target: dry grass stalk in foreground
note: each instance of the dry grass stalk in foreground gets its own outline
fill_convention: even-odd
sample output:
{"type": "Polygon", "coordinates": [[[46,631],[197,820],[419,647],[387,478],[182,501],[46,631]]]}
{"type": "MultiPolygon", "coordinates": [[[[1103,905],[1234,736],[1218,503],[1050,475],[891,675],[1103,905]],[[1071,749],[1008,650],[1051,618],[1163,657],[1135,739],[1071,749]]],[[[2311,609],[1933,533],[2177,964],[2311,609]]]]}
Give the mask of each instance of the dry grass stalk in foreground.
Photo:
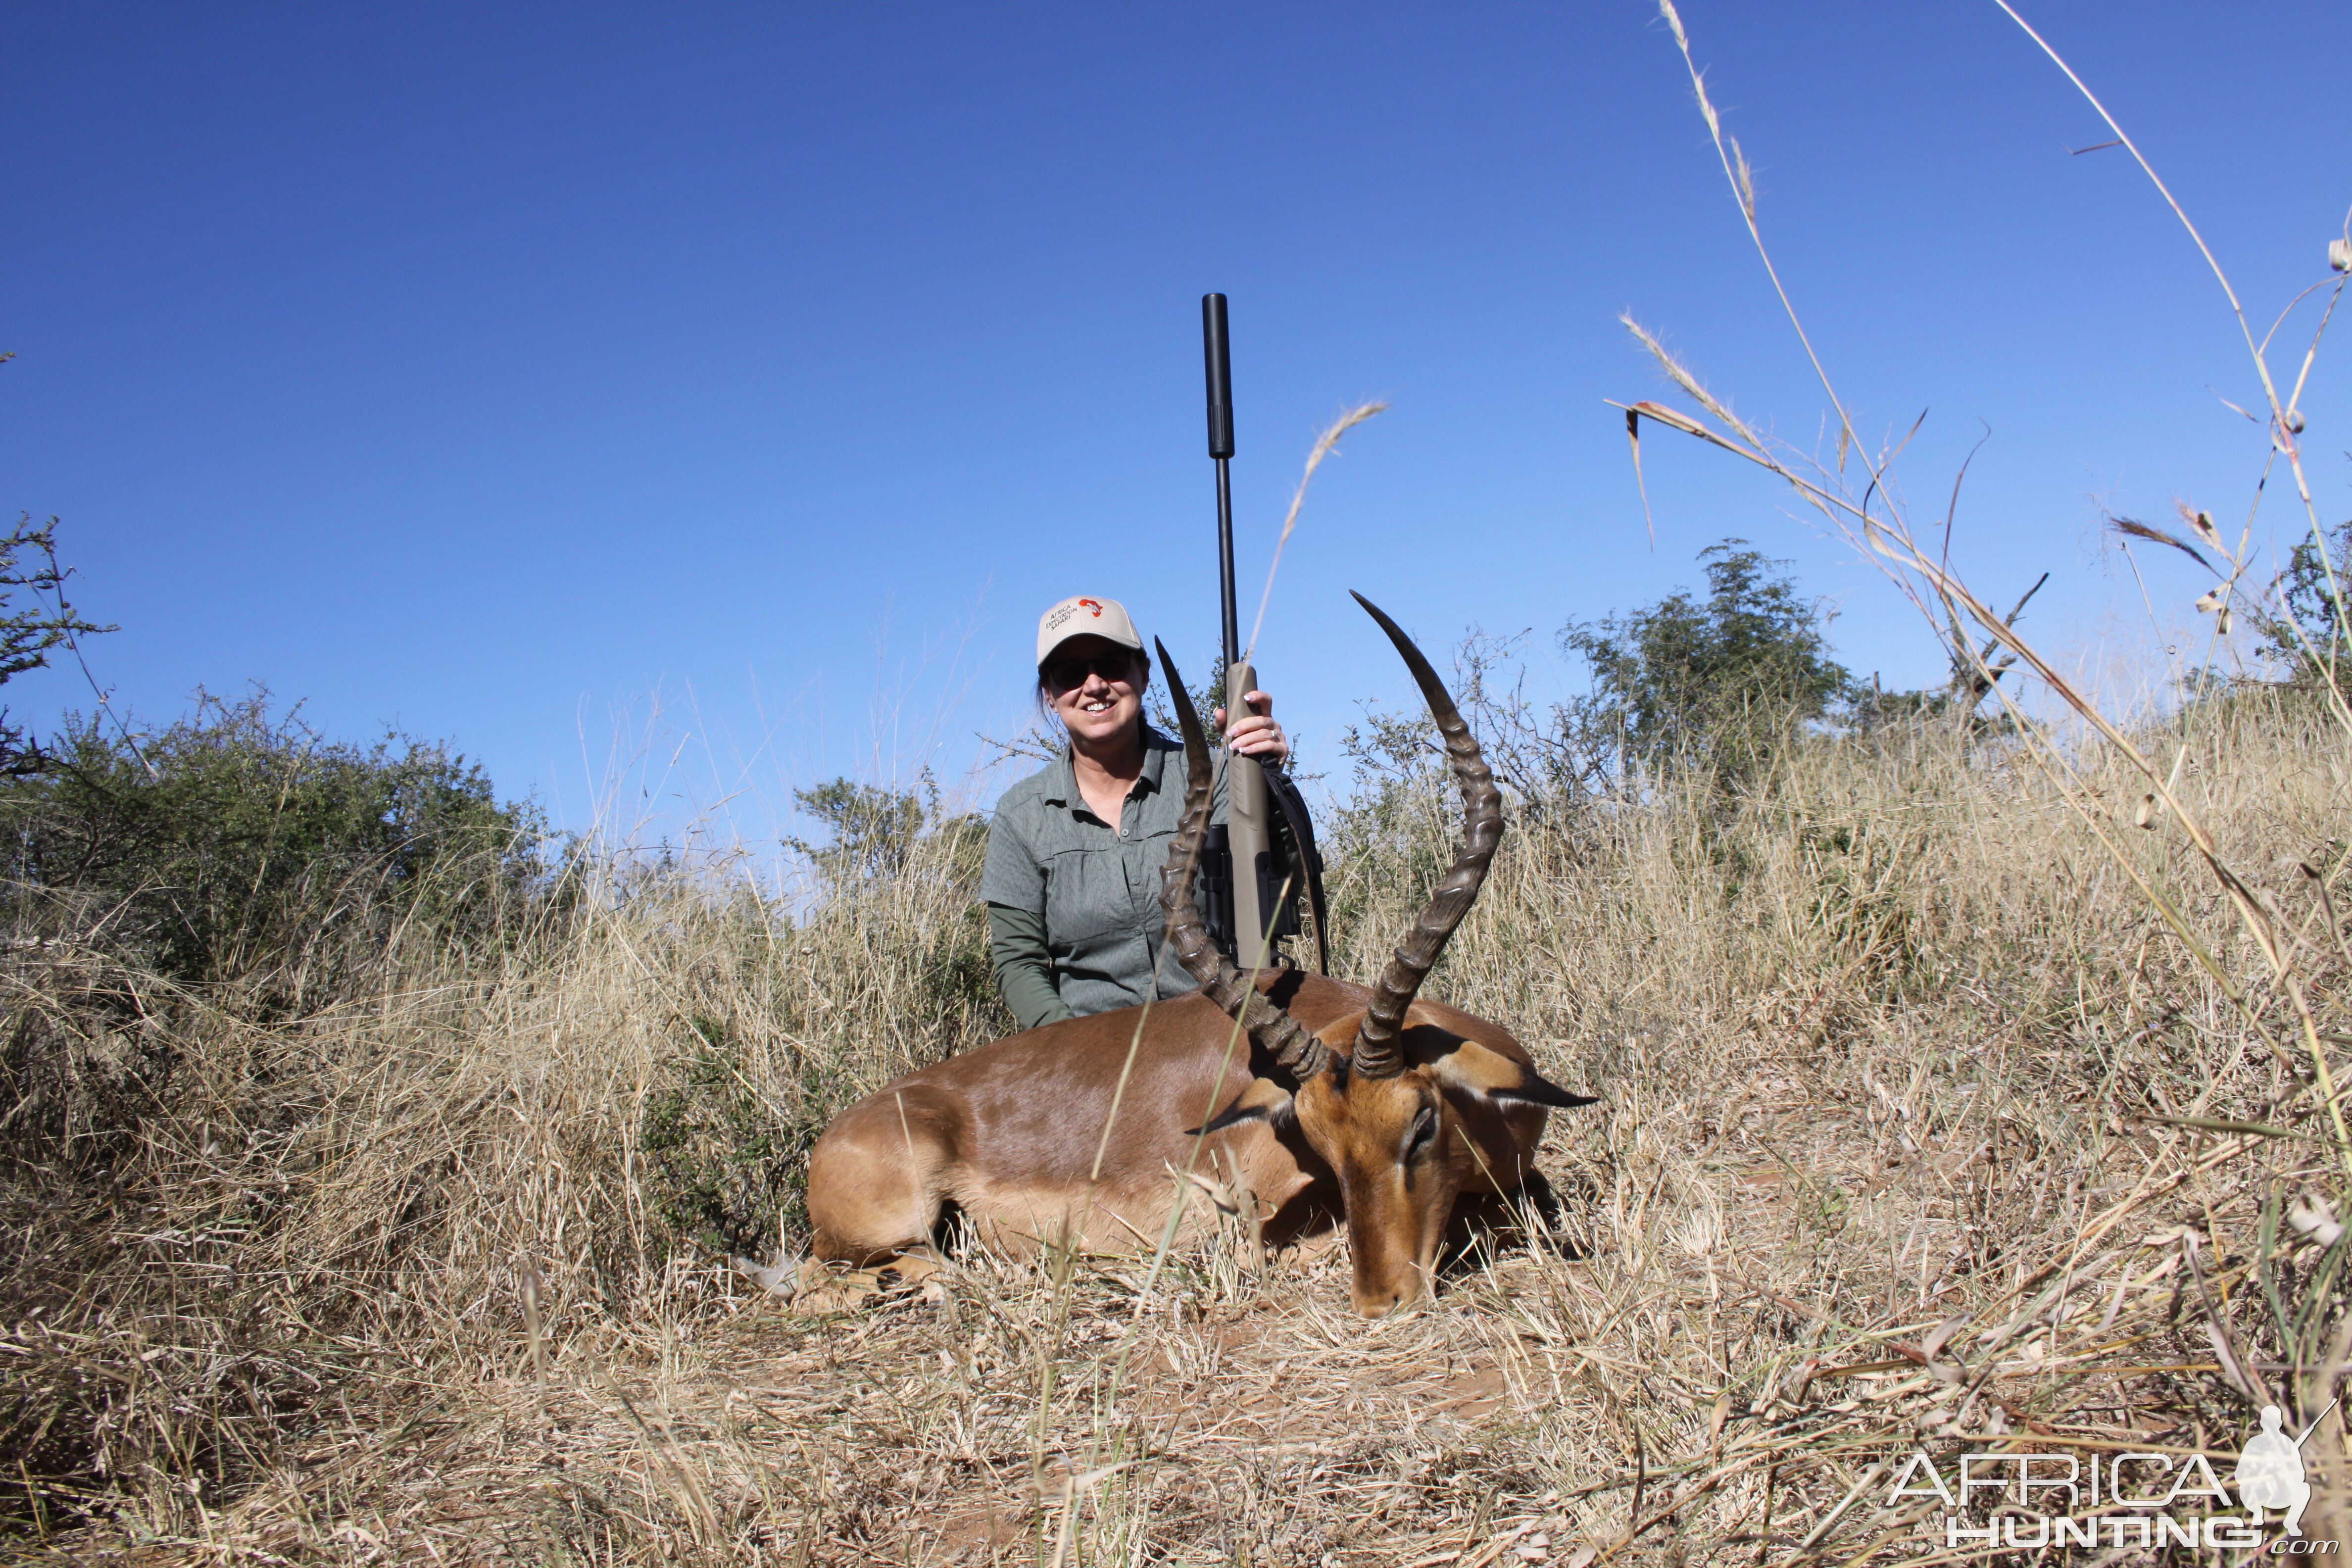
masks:
{"type": "MultiPolygon", "coordinates": [[[[2336,1192],[2311,1099],[2210,974],[2170,941],[2069,801],[2030,765],[1926,731],[1878,747],[1811,747],[1733,810],[1699,793],[1542,818],[1514,836],[1432,989],[1517,1026],[1548,1071],[1609,1101],[1555,1125],[1547,1163],[1570,1198],[1581,1258],[1509,1256],[1456,1278],[1429,1314],[1363,1329],[1348,1317],[1340,1259],[1250,1268],[1245,1240],[1178,1264],[1147,1299],[1138,1268],[1111,1260],[963,1269],[939,1307],[899,1300],[841,1321],[795,1320],[666,1223],[659,1194],[698,1138],[720,1155],[730,1114],[810,1131],[831,1106],[994,1026],[937,981],[963,950],[952,879],[914,868],[798,928],[687,884],[651,883],[524,963],[404,972],[334,1015],[268,1028],[152,998],[157,1026],[186,1029],[192,1074],[157,1114],[111,1217],[19,1207],[20,1233],[86,1249],[17,1271],[49,1290],[38,1317],[20,1310],[1,1371],[18,1406],[98,1423],[105,1472],[37,1476],[47,1518],[99,1517],[55,1545],[78,1558],[645,1561],[1487,1562],[1794,1555],[1802,1544],[1891,1563],[1928,1549],[1868,1490],[1829,1518],[1875,1462],[1915,1445],[2229,1449],[2251,1425],[2214,1346],[2272,1386],[2328,1379],[2346,1350],[2342,1254],[2291,1223],[2297,1201],[2336,1192]],[[538,1281],[543,1389],[520,1290],[524,1266],[538,1281]]],[[[2352,786],[2307,705],[2250,699],[2183,722],[2181,792],[2242,863],[2308,856],[2341,831],[2352,786]]],[[[1452,836],[1433,784],[1348,826],[1348,930],[1391,931],[1452,836]]],[[[2143,877],[2178,883],[2202,862],[2162,818],[2131,838],[2143,877]]],[[[2121,816],[2142,794],[2127,761],[2093,748],[2079,759],[2097,809],[2121,816]]],[[[2319,888],[2292,867],[2260,887],[2295,922],[2322,918],[2319,888]]],[[[2312,961],[2311,1005],[2345,1027],[2341,953],[2312,961]]],[[[2261,952],[2244,939],[2218,950],[2240,992],[2263,998],[2261,952]]],[[[20,963],[23,991],[59,979],[20,963]]]]}

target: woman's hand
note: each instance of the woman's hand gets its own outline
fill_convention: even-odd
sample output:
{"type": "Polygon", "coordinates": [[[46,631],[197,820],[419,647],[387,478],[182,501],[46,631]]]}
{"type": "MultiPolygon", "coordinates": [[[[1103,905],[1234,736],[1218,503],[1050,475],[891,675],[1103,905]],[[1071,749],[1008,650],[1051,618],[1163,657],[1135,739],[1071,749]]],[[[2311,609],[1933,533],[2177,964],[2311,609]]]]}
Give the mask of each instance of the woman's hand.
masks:
{"type": "MultiPolygon", "coordinates": [[[[1225,737],[1230,751],[1279,766],[1287,763],[1292,750],[1281,725],[1272,717],[1272,699],[1265,691],[1254,689],[1244,694],[1244,700],[1250,711],[1234,723],[1225,737]]],[[[1223,732],[1226,711],[1221,707],[1214,711],[1214,721],[1223,732]]]]}

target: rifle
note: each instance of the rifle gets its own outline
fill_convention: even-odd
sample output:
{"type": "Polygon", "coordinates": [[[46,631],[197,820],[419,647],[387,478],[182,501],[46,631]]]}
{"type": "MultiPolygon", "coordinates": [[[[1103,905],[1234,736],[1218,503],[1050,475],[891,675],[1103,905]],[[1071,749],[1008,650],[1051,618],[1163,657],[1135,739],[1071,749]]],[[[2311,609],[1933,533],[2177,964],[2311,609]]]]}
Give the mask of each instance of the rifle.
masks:
{"type": "MultiPolygon", "coordinates": [[[[1311,823],[1303,797],[1281,769],[1242,755],[1228,758],[1228,826],[1212,831],[1203,857],[1209,923],[1227,954],[1244,969],[1265,968],[1276,961],[1275,942],[1297,931],[1298,873],[1286,874],[1276,852],[1271,821],[1278,811],[1289,834],[1314,918],[1319,971],[1328,973],[1326,904],[1311,823]]],[[[1216,472],[1225,714],[1228,726],[1248,710],[1241,699],[1258,683],[1239,643],[1234,574],[1229,463],[1234,452],[1226,296],[1213,292],[1202,299],[1209,448],[1216,472]]]]}

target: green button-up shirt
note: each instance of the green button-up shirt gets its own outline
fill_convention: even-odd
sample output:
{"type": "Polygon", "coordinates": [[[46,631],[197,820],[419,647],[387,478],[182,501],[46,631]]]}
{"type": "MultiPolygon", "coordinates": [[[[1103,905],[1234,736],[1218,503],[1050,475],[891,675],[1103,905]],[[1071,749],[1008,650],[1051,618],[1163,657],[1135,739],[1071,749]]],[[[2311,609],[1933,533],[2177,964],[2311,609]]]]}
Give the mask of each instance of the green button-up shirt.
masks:
{"type": "MultiPolygon", "coordinates": [[[[1144,770],[1123,802],[1117,833],[1089,808],[1076,784],[1071,752],[1004,792],[992,821],[980,898],[992,907],[999,982],[1024,1028],[1052,1020],[1063,1011],[1082,1016],[1189,992],[1196,984],[1170,955],[1163,963],[1164,915],[1160,906],[1162,871],[1183,810],[1184,765],[1181,745],[1146,728],[1144,770]],[[1007,958],[1040,921],[1058,1009],[1048,997],[1026,994],[1007,958]]],[[[1220,768],[1212,820],[1225,821],[1225,793],[1220,768]]]]}

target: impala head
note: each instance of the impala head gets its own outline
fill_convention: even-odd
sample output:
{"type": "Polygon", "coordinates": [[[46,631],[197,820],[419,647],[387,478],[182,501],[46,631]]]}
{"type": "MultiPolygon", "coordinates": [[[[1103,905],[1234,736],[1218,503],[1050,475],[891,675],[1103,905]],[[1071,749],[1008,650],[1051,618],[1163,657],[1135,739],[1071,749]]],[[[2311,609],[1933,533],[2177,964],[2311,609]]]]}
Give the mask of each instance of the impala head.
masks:
{"type": "Polygon", "coordinates": [[[1483,1170],[1484,1150],[1512,1146],[1509,1137],[1476,1136],[1506,1121],[1593,1101],[1559,1089],[1520,1063],[1411,1013],[1423,980],[1475,899],[1500,837],[1501,799],[1473,736],[1426,658],[1393,622],[1360,595],[1355,596],[1393,641],[1428,700],[1465,801],[1464,841],[1453,867],[1386,966],[1367,1008],[1311,1036],[1227,961],[1210,939],[1193,901],[1192,879],[1211,813],[1213,789],[1208,747],[1201,724],[1164,647],[1160,651],[1186,746],[1189,771],[1186,812],[1163,877],[1170,944],[1202,989],[1273,1055],[1297,1088],[1262,1080],[1209,1130],[1255,1119],[1297,1132],[1332,1170],[1341,1189],[1353,1266],[1352,1303],[1362,1315],[1377,1316],[1425,1294],[1456,1195],[1467,1187],[1505,1191],[1517,1186],[1520,1173],[1483,1170]]]}

